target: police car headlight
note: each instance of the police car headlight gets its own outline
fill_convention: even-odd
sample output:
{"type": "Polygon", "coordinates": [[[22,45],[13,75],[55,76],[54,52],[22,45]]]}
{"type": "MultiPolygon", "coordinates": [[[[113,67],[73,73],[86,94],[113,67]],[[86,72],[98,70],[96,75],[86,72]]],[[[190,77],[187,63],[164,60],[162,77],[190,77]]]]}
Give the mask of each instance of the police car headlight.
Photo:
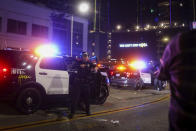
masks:
{"type": "Polygon", "coordinates": [[[108,77],[106,79],[107,86],[110,86],[110,81],[108,77]]]}

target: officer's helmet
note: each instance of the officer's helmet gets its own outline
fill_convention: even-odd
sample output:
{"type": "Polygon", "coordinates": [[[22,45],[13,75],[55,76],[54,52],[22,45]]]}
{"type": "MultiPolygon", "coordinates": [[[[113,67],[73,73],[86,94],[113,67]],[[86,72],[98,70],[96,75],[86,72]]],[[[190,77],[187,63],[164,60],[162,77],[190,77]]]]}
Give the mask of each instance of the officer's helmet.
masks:
{"type": "Polygon", "coordinates": [[[81,59],[83,57],[88,57],[88,53],[86,52],[81,52],[80,55],[81,59]]]}
{"type": "Polygon", "coordinates": [[[86,52],[81,52],[80,54],[80,58],[85,61],[88,61],[88,53],[86,52]]]}

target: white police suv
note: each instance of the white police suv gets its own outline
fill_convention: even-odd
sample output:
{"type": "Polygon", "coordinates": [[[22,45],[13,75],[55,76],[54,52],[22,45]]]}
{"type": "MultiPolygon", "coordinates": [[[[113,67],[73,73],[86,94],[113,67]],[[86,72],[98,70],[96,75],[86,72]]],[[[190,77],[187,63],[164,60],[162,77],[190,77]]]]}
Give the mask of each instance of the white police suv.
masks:
{"type": "MultiPolygon", "coordinates": [[[[73,68],[73,64],[77,61],[75,59],[68,57],[61,56],[45,57],[37,57],[31,54],[30,52],[26,51],[4,50],[0,50],[0,98],[4,99],[10,98],[15,101],[17,109],[22,112],[26,114],[32,113],[38,110],[42,105],[48,101],[48,96],[64,96],[60,98],[69,101],[70,95],[70,89],[74,80],[74,74],[77,73],[77,70],[73,68]]],[[[91,91],[93,98],[95,104],[103,104],[106,100],[109,94],[109,81],[106,73],[100,72],[95,75],[94,80],[92,78],[92,87],[91,91]],[[97,78],[101,78],[98,81],[97,78]],[[96,77],[99,75],[101,77],[96,77]]]]}

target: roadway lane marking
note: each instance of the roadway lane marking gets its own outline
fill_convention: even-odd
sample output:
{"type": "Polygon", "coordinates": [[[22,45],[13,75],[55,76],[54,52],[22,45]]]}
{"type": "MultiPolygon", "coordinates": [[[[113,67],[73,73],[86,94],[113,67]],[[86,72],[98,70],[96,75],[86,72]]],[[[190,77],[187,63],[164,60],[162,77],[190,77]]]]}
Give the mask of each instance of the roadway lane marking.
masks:
{"type": "Polygon", "coordinates": [[[67,117],[63,117],[59,119],[60,118],[54,119],[52,119],[40,121],[33,122],[22,124],[10,126],[4,127],[0,127],[0,131],[8,131],[19,130],[29,128],[44,126],[49,125],[61,123],[65,122],[69,122],[71,121],[83,119],[93,117],[107,115],[120,112],[130,110],[132,110],[136,108],[140,108],[145,106],[155,104],[159,102],[161,102],[165,100],[168,100],[169,99],[169,95],[166,95],[166,96],[156,100],[148,102],[145,102],[145,103],[133,106],[126,107],[117,109],[110,110],[106,110],[98,112],[96,112],[89,116],[83,115],[78,115],[72,119],[68,119],[67,117]]]}

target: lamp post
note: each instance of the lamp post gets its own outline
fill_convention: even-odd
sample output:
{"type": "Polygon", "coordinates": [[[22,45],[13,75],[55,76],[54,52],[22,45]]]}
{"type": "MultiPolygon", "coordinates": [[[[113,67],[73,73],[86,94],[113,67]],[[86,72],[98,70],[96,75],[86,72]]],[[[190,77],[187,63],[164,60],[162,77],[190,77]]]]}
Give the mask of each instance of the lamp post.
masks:
{"type": "Polygon", "coordinates": [[[195,11],[196,13],[195,5],[195,3],[196,5],[195,0],[193,0],[193,19],[195,22],[196,18],[196,14],[195,11]]]}
{"type": "Polygon", "coordinates": [[[162,42],[167,43],[169,42],[170,38],[167,36],[166,36],[162,38],[162,42]]]}
{"type": "Polygon", "coordinates": [[[119,32],[122,28],[122,26],[121,25],[117,25],[116,28],[119,32]]]}
{"type": "Polygon", "coordinates": [[[169,3],[170,7],[170,26],[172,26],[172,1],[170,0],[170,5],[169,3]]]}
{"type": "Polygon", "coordinates": [[[71,45],[71,56],[72,58],[72,54],[73,48],[72,50],[73,46],[72,48],[73,44],[73,28],[74,20],[74,16],[72,14],[71,19],[71,41],[70,39],[71,45]]]}
{"type": "MultiPolygon", "coordinates": [[[[78,4],[78,9],[79,13],[83,14],[87,14],[89,11],[90,7],[89,3],[85,2],[82,2],[78,4]]],[[[71,41],[70,39],[71,45],[71,58],[73,54],[73,36],[74,22],[74,17],[72,14],[71,19],[71,41]]]]}

